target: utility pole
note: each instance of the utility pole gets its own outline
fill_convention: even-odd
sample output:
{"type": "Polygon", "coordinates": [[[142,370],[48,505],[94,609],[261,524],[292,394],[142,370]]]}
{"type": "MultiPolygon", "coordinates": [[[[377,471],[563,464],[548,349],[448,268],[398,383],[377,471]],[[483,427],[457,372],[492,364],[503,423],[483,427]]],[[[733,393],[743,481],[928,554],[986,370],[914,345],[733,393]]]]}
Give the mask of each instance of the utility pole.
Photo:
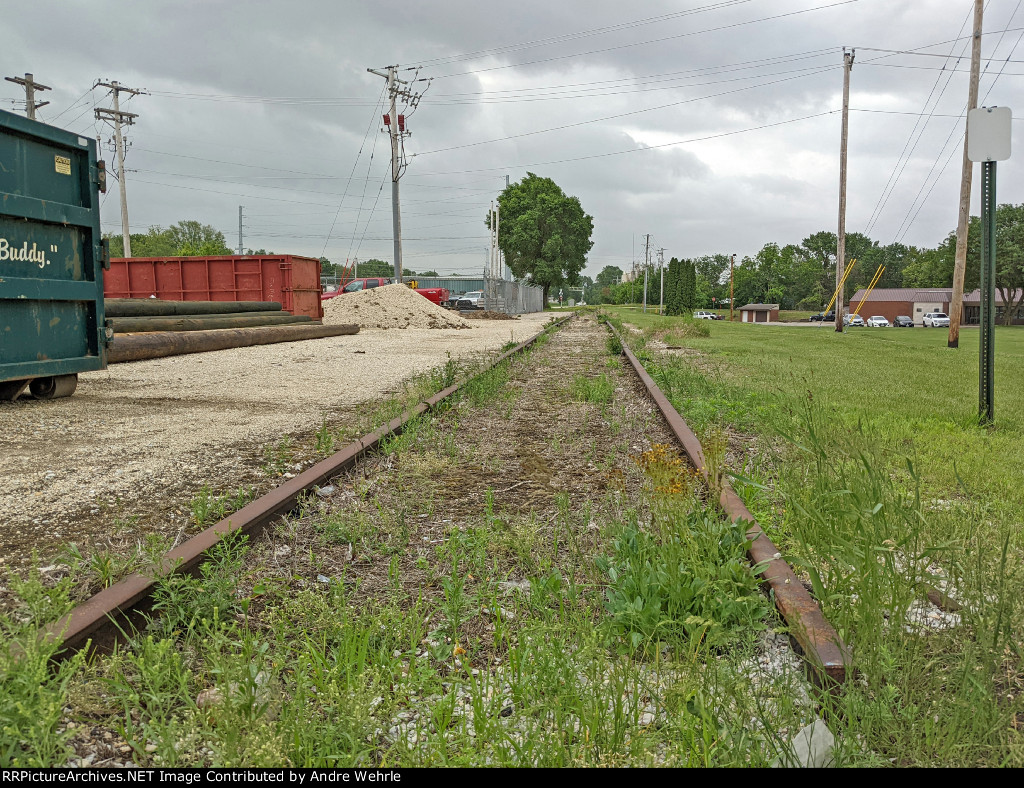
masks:
{"type": "Polygon", "coordinates": [[[645,243],[645,254],[644,277],[643,302],[643,307],[642,311],[646,314],[647,304],[648,278],[650,264],[650,256],[649,251],[650,234],[647,233],[645,243]]]}
{"type": "Polygon", "coordinates": [[[489,233],[489,253],[486,271],[486,277],[489,278],[493,277],[494,268],[495,246],[495,231],[496,223],[495,218],[494,201],[492,200],[490,204],[488,221],[489,233]]]}
{"type": "Polygon", "coordinates": [[[500,201],[497,201],[495,209],[495,278],[501,279],[503,274],[502,269],[502,262],[500,246],[500,201]]]}
{"type": "MultiPolygon", "coordinates": [[[[839,214],[837,239],[836,280],[837,292],[841,287],[845,266],[846,218],[847,164],[849,96],[850,73],[854,62],[855,50],[847,52],[844,46],[843,54],[844,62],[841,145],[839,214]]],[[[835,327],[836,332],[843,332],[843,317],[845,301],[843,293],[839,291],[835,327]]]]}
{"type": "Polygon", "coordinates": [[[112,121],[114,125],[118,170],[117,174],[119,185],[121,208],[123,243],[123,252],[125,257],[131,257],[130,237],[126,195],[126,180],[124,168],[124,142],[121,129],[122,124],[131,126],[138,115],[134,113],[122,112],[119,105],[119,96],[122,92],[137,96],[145,91],[127,88],[114,81],[108,83],[97,81],[93,87],[101,86],[109,88],[113,96],[113,109],[101,108],[95,109],[95,116],[97,120],[112,121]]]}
{"type": "Polygon", "coordinates": [[[733,322],[734,298],[734,273],[735,253],[731,254],[730,269],[730,295],[729,299],[730,303],[730,318],[729,316],[730,323],[733,322]]]}
{"type": "Polygon", "coordinates": [[[394,278],[397,283],[401,283],[403,270],[399,181],[407,166],[404,150],[404,138],[412,134],[406,130],[406,113],[399,114],[397,110],[397,99],[401,98],[406,101],[406,111],[409,115],[415,110],[423,94],[413,93],[409,86],[413,81],[402,80],[397,77],[398,65],[387,66],[385,72],[367,68],[368,72],[387,79],[387,86],[390,102],[390,112],[384,116],[385,130],[389,133],[392,151],[392,189],[394,268],[394,278]]]}
{"type": "Polygon", "coordinates": [[[244,255],[243,236],[243,207],[240,204],[238,214],[238,255],[244,255]]]}
{"type": "MultiPolygon", "coordinates": [[[[949,332],[947,346],[951,348],[957,348],[962,317],[962,303],[966,261],[970,202],[972,184],[973,164],[968,157],[968,138],[965,132],[954,269],[950,311],[949,332]]],[[[977,108],[980,71],[982,26],[984,0],[975,0],[968,102],[967,111],[977,108]]]]}
{"type": "Polygon", "coordinates": [[[5,77],[5,80],[24,86],[26,95],[25,102],[25,109],[27,117],[32,120],[36,120],[36,109],[40,108],[49,104],[51,102],[35,102],[35,90],[43,91],[52,89],[49,87],[35,82],[32,73],[25,73],[24,78],[18,77],[5,77]]]}
{"type": "Polygon", "coordinates": [[[664,315],[664,258],[664,248],[657,249],[658,255],[660,277],[660,292],[659,315],[664,315]]]}

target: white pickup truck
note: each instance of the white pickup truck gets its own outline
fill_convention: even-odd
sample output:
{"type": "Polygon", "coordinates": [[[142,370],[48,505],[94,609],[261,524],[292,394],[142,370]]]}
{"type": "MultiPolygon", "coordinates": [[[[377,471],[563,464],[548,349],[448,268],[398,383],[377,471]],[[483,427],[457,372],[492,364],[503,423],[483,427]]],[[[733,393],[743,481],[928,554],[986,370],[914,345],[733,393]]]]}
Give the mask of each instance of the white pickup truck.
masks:
{"type": "Polygon", "coordinates": [[[703,319],[714,320],[718,317],[713,313],[702,310],[697,310],[699,311],[695,311],[693,315],[694,319],[703,319]]]}

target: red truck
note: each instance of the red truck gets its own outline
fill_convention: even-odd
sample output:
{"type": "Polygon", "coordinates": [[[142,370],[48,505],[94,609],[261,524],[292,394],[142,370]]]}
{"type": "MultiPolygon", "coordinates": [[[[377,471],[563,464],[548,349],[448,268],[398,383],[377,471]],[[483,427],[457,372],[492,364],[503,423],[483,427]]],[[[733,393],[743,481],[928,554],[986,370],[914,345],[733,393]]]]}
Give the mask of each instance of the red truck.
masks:
{"type": "MultiPolygon", "coordinates": [[[[338,290],[320,295],[322,300],[327,300],[346,293],[356,292],[381,286],[393,284],[394,280],[390,278],[377,277],[352,279],[338,290]]],[[[444,288],[412,288],[418,293],[437,305],[445,308],[449,308],[450,296],[449,291],[444,288]]]]}

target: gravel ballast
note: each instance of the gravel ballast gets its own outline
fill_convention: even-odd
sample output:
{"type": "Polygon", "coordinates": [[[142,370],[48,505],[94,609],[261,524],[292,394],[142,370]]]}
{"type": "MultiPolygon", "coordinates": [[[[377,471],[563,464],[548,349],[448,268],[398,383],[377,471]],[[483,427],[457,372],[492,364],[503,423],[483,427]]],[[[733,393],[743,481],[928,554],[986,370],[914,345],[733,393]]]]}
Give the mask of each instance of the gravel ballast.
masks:
{"type": "Polygon", "coordinates": [[[480,321],[463,331],[362,329],[358,335],[226,350],[116,365],[104,371],[81,375],[77,393],[71,398],[47,401],[0,402],[0,476],[5,479],[0,499],[4,527],[0,534],[0,564],[23,564],[35,549],[45,558],[67,541],[90,547],[108,534],[113,523],[131,530],[133,517],[166,511],[157,525],[172,536],[189,522],[188,501],[206,483],[216,491],[254,482],[263,463],[263,447],[288,435],[315,432],[325,417],[335,425],[354,419],[401,386],[410,377],[444,364],[449,355],[458,359],[492,354],[511,339],[522,341],[537,333],[550,316],[539,312],[515,321],[480,321]]]}

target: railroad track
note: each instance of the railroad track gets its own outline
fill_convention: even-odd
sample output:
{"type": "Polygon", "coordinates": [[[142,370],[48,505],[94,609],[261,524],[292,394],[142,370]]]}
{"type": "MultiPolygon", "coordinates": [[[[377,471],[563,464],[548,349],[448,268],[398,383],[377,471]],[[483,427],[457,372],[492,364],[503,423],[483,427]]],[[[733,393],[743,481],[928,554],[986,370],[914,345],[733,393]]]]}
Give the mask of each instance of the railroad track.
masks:
{"type": "MultiPolygon", "coordinates": [[[[407,423],[441,406],[471,382],[467,381],[445,389],[237,511],[165,554],[159,564],[145,573],[133,574],[94,595],[42,631],[41,637],[60,642],[57,658],[63,660],[86,646],[103,649],[132,629],[148,608],[152,592],[161,578],[173,573],[195,573],[213,548],[227,537],[243,534],[254,536],[293,510],[303,497],[349,469],[390,437],[400,434],[407,423]]],[[[747,522],[752,543],[748,559],[761,570],[761,576],[788,628],[795,650],[804,657],[809,673],[818,685],[831,685],[846,680],[852,672],[848,651],[813,599],[726,480],[721,481],[720,507],[731,520],[747,522]]],[[[605,324],[620,341],[624,355],[660,413],[664,423],[695,468],[709,481],[701,444],[611,324],[605,324]]],[[[563,326],[573,316],[567,316],[494,360],[490,369],[528,350],[542,334],[563,326]]]]}
{"type": "MultiPolygon", "coordinates": [[[[157,564],[144,573],[134,573],[95,594],[42,631],[39,637],[61,644],[56,659],[66,659],[82,648],[107,648],[123,636],[148,608],[150,597],[160,578],[177,573],[195,574],[212,549],[229,537],[241,535],[256,536],[267,526],[293,510],[301,498],[353,466],[368,453],[379,447],[386,438],[399,434],[406,424],[443,404],[467,385],[468,381],[446,388],[373,431],[352,442],[337,452],[224,518],[165,554],[157,564]]],[[[501,354],[491,364],[489,369],[525,352],[542,336],[571,319],[571,315],[559,320],[534,337],[501,354]]]]}
{"type": "MultiPolygon", "coordinates": [[[[113,584],[42,629],[11,664],[54,660],[52,684],[40,688],[71,699],[49,741],[56,742],[46,763],[112,766],[182,766],[265,763],[231,750],[233,725],[307,744],[286,747],[274,764],[432,764],[469,751],[465,764],[605,763],[603,752],[650,765],[693,762],[676,748],[721,714],[742,716],[727,724],[749,727],[742,703],[773,710],[776,702],[740,694],[755,686],[792,700],[754,721],[759,749],[719,763],[768,763],[787,752],[789,736],[819,708],[805,678],[830,689],[852,673],[842,644],[798,580],[726,484],[718,508],[708,507],[702,447],[624,343],[616,350],[607,331],[588,316],[569,316],[504,354],[479,375],[439,392],[164,555],[155,566],[113,584]],[[351,751],[322,739],[348,713],[363,726],[345,733],[351,751]],[[632,595],[666,600],[640,612],[632,595]],[[702,584],[711,592],[700,598],[674,593],[702,584]],[[91,700],[97,676],[106,677],[112,687],[91,700]],[[780,635],[772,601],[785,621],[787,635],[780,635]],[[164,666],[181,677],[168,685],[164,666]],[[339,679],[353,689],[336,696],[339,679]]],[[[15,643],[30,642],[33,630],[22,630],[15,643]]]]}
{"type": "MultiPolygon", "coordinates": [[[[752,565],[761,567],[760,575],[770,591],[780,614],[788,626],[797,650],[807,661],[811,674],[821,686],[847,681],[853,671],[849,650],[833,627],[825,618],[820,607],[782,556],[777,547],[766,534],[725,477],[719,481],[722,491],[718,504],[730,520],[749,523],[748,535],[752,543],[748,553],[752,565]]],[[[604,323],[620,342],[624,354],[663,416],[668,426],[693,465],[700,470],[705,482],[711,482],[703,448],[699,440],[654,381],[612,324],[604,323]]]]}

